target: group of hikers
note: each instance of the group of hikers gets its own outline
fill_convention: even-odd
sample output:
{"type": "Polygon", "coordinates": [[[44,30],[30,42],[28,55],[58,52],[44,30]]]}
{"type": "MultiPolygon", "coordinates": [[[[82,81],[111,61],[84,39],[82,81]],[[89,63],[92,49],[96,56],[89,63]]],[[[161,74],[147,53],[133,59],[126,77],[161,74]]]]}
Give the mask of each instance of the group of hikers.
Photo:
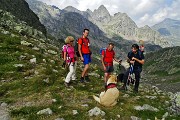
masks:
{"type": "MultiPolygon", "coordinates": [[[[80,83],[90,82],[89,75],[88,77],[88,72],[89,66],[91,62],[92,51],[90,49],[90,41],[88,38],[89,33],[89,29],[85,29],[84,28],[82,37],[80,38],[76,41],[75,40],[72,36],[68,36],[65,40],[65,44],[62,51],[63,52],[62,56],[64,60],[63,66],[64,65],[65,65],[69,67],[69,71],[65,79],[65,86],[68,87],[70,86],[70,81],[76,79],[76,72],[77,60],[79,59],[83,62],[84,66],[84,68],[81,74],[80,83]],[[77,46],[75,45],[74,47],[74,41],[76,42],[77,46]]],[[[134,92],[138,92],[139,83],[140,79],[140,74],[142,70],[142,66],[144,63],[144,59],[143,50],[141,51],[139,46],[137,45],[139,44],[133,44],[130,51],[127,56],[127,61],[130,65],[130,66],[123,75],[123,77],[121,78],[123,82],[123,87],[122,85],[121,89],[125,90],[127,86],[128,78],[128,77],[130,73],[134,73],[135,75],[135,81],[134,92]]],[[[122,60],[120,60],[116,59],[115,55],[115,51],[113,50],[114,46],[114,44],[113,43],[109,43],[107,47],[108,48],[103,49],[101,55],[101,62],[103,67],[104,73],[104,82],[106,86],[107,79],[108,79],[110,74],[114,71],[113,65],[113,61],[117,61],[120,65],[122,60]]]]}

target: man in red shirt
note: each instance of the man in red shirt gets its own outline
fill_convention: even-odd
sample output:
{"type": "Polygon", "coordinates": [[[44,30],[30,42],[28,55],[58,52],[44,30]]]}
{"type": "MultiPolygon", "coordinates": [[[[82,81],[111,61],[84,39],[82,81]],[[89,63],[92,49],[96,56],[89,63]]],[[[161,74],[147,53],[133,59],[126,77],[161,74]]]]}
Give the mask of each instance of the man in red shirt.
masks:
{"type": "Polygon", "coordinates": [[[91,52],[89,46],[90,46],[90,42],[88,38],[87,38],[89,33],[89,29],[84,29],[83,34],[83,35],[80,39],[79,37],[78,44],[78,49],[80,56],[82,62],[83,60],[84,66],[84,70],[82,72],[80,82],[82,82],[83,84],[84,80],[87,82],[89,82],[88,72],[89,66],[90,61],[91,63],[91,52]]]}
{"type": "Polygon", "coordinates": [[[108,49],[103,50],[102,53],[101,61],[105,72],[104,78],[105,86],[107,81],[107,80],[110,74],[114,71],[113,64],[113,60],[114,60],[119,63],[122,61],[117,60],[115,57],[115,53],[113,49],[114,48],[114,44],[113,43],[109,43],[108,47],[106,48],[108,49]]]}

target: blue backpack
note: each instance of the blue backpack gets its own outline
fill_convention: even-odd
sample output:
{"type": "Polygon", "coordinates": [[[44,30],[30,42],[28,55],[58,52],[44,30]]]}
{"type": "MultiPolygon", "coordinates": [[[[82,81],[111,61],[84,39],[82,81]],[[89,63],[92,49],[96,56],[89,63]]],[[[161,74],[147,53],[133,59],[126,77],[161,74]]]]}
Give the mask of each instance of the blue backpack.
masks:
{"type": "MultiPolygon", "coordinates": [[[[100,48],[100,53],[98,54],[102,55],[103,50],[106,54],[106,49],[108,48],[100,48]]],[[[105,55],[104,54],[104,56],[105,56],[105,55]]]]}

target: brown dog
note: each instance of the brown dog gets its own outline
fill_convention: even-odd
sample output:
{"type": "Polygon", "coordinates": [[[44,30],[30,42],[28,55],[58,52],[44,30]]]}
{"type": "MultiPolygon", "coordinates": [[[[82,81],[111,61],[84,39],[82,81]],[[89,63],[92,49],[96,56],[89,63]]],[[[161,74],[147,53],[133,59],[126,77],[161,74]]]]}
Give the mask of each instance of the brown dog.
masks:
{"type": "Polygon", "coordinates": [[[114,75],[110,75],[110,77],[107,82],[107,87],[106,91],[100,93],[100,96],[98,97],[94,95],[93,96],[94,99],[102,105],[108,107],[113,106],[117,104],[117,100],[119,96],[119,91],[116,86],[117,84],[117,77],[114,75]]]}

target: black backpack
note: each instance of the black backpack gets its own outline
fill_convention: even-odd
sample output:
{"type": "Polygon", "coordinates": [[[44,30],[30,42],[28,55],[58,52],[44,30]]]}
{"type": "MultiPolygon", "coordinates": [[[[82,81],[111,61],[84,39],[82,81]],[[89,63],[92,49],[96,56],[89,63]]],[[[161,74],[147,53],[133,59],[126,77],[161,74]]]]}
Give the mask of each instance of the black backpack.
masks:
{"type": "Polygon", "coordinates": [[[84,44],[84,40],[81,38],[80,38],[76,40],[74,48],[75,48],[75,52],[77,57],[80,57],[80,54],[78,48],[78,40],[81,39],[82,39],[82,44],[84,44]]]}
{"type": "Polygon", "coordinates": [[[80,56],[78,49],[78,40],[79,40],[78,38],[75,42],[75,46],[74,46],[76,55],[77,57],[81,57],[80,56]]]}

